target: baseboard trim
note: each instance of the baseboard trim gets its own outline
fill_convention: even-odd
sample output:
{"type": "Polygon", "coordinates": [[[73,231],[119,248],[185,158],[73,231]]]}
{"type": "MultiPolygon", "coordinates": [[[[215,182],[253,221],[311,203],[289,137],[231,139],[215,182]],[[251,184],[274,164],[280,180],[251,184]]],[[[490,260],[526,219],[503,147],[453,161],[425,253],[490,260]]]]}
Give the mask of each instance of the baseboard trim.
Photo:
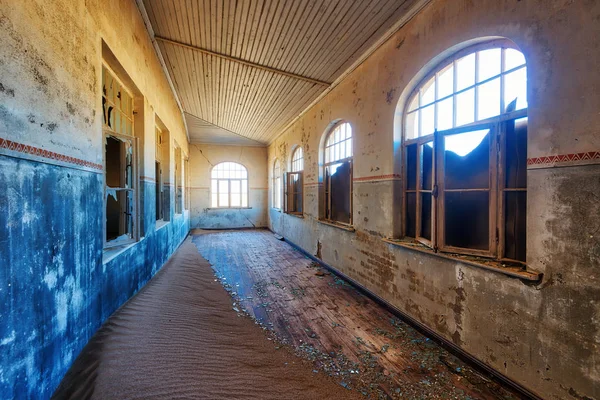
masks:
{"type": "Polygon", "coordinates": [[[320,259],[309,253],[301,247],[284,237],[284,241],[299,251],[331,272],[339,276],[347,281],[363,294],[370,298],[393,314],[407,323],[426,336],[434,340],[451,353],[465,362],[473,366],[480,371],[489,375],[498,382],[508,387],[526,399],[539,400],[543,400],[540,396],[504,375],[500,372],[445,338],[430,328],[391,304],[356,281],[320,259]]]}

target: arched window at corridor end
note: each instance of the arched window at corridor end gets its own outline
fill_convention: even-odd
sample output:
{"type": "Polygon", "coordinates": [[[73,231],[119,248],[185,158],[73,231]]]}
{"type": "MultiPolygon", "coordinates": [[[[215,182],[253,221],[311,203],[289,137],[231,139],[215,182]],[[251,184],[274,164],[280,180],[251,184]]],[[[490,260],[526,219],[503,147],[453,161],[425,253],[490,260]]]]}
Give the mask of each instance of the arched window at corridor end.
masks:
{"type": "Polygon", "coordinates": [[[338,122],[326,135],[324,146],[324,168],[325,220],[346,225],[352,225],[352,195],[353,187],[352,183],[353,175],[353,134],[351,125],[346,122],[338,122]]]}
{"type": "Polygon", "coordinates": [[[214,166],[211,172],[211,208],[235,208],[248,207],[248,174],[247,170],[243,165],[233,162],[223,162],[214,166]]]}
{"type": "Polygon", "coordinates": [[[403,231],[405,237],[412,238],[436,250],[480,256],[524,263],[526,255],[527,143],[527,67],[524,55],[509,40],[496,40],[469,47],[456,53],[429,72],[408,98],[403,113],[403,142],[404,178],[403,231]]]}

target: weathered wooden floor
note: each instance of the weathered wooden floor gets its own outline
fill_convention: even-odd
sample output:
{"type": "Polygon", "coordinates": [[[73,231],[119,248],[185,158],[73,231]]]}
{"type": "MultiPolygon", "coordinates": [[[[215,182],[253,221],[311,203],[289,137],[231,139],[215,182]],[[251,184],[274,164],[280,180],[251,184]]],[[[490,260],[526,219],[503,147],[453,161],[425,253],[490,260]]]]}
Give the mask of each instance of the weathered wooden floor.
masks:
{"type": "MultiPolygon", "coordinates": [[[[355,390],[370,398],[432,399],[437,398],[448,399],[453,398],[509,399],[518,397],[461,361],[362,294],[340,278],[327,272],[288,244],[278,240],[268,230],[246,230],[242,231],[194,231],[192,239],[202,256],[211,263],[218,278],[233,297],[233,309],[240,314],[247,313],[281,342],[293,347],[297,354],[314,362],[314,372],[331,374],[343,386],[350,390],[355,390]]],[[[281,346],[275,340],[274,347],[281,346]]]]}

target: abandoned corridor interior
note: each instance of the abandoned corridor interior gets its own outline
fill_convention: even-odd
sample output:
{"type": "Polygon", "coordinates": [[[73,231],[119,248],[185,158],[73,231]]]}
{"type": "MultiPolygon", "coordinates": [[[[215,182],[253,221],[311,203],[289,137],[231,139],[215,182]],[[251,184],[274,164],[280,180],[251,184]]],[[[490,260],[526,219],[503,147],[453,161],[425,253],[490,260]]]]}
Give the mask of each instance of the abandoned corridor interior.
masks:
{"type": "Polygon", "coordinates": [[[600,399],[600,75],[600,2],[593,0],[375,0],[371,1],[263,0],[156,0],[20,1],[0,0],[0,359],[0,399],[59,398],[315,398],[600,399]]]}

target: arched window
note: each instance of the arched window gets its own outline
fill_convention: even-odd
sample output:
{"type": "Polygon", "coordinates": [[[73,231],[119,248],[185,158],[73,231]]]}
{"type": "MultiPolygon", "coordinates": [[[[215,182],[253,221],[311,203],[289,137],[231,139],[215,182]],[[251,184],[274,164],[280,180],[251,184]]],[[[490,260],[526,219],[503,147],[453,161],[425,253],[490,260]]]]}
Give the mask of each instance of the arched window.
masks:
{"type": "Polygon", "coordinates": [[[411,94],[404,111],[404,149],[405,173],[404,234],[437,250],[476,255],[525,262],[525,237],[527,137],[527,72],[525,58],[512,42],[500,40],[474,46],[457,53],[434,69],[411,94]]]}
{"type": "Polygon", "coordinates": [[[281,196],[282,192],[281,179],[281,170],[279,160],[275,159],[273,166],[273,182],[272,191],[273,189],[272,198],[272,206],[277,209],[281,209],[281,196]]]}
{"type": "Polygon", "coordinates": [[[329,221],[334,222],[351,225],[352,223],[352,178],[353,174],[352,169],[353,154],[352,143],[352,129],[350,123],[338,123],[327,135],[325,142],[324,153],[325,157],[324,170],[325,196],[325,219],[329,221]]]}
{"type": "Polygon", "coordinates": [[[248,207],[248,174],[246,168],[240,164],[232,162],[223,162],[214,166],[211,173],[211,207],[216,208],[225,208],[248,207]]]}
{"type": "Polygon", "coordinates": [[[302,214],[303,210],[303,151],[302,147],[297,146],[292,153],[291,172],[287,172],[286,201],[286,212],[292,214],[302,214]]]}

